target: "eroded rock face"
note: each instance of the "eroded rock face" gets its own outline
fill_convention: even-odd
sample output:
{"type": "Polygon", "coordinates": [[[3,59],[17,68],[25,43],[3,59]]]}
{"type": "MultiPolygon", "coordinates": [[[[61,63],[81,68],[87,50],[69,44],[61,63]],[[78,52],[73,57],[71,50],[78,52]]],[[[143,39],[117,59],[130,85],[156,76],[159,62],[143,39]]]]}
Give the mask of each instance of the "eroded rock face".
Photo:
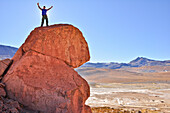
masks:
{"type": "Polygon", "coordinates": [[[6,69],[9,65],[11,61],[10,59],[6,59],[4,60],[0,60],[0,80],[2,76],[2,75],[6,69]]]}
{"type": "Polygon", "coordinates": [[[70,25],[56,25],[42,28],[37,28],[33,31],[31,33],[24,44],[19,48],[17,52],[13,58],[13,63],[9,70],[2,80],[6,85],[6,90],[9,97],[19,102],[28,108],[32,110],[51,113],[91,113],[90,107],[86,106],[85,102],[90,95],[90,91],[88,83],[71,67],[77,67],[89,60],[90,57],[87,44],[80,31],[76,28],[70,25]]]}

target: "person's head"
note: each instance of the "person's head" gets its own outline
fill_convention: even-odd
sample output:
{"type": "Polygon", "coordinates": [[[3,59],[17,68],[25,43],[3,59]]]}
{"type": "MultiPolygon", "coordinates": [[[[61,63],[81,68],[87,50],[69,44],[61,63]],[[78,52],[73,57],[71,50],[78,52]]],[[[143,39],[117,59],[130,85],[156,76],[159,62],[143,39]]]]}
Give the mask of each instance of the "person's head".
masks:
{"type": "Polygon", "coordinates": [[[47,7],[43,6],[43,10],[44,9],[47,7]]]}

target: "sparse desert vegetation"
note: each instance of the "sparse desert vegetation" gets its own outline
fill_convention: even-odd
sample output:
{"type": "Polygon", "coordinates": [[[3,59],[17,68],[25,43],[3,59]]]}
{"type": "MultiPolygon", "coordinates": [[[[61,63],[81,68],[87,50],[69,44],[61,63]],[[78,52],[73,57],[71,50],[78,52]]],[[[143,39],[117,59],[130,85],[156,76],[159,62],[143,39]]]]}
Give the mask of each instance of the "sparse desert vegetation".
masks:
{"type": "Polygon", "coordinates": [[[92,107],[94,108],[90,108],[92,109],[92,113],[158,113],[161,111],[157,110],[146,110],[148,109],[137,110],[131,109],[133,110],[118,109],[116,109],[108,107],[92,107]]]}

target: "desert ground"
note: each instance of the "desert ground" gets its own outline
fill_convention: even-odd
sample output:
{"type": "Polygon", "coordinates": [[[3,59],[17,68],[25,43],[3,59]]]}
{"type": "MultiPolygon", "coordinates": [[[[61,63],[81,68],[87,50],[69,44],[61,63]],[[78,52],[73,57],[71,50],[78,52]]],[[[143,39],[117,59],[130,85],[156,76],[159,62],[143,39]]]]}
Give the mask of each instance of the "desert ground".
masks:
{"type": "Polygon", "coordinates": [[[162,68],[162,69],[158,67],[148,67],[125,69],[106,69],[98,68],[82,67],[77,69],[77,72],[81,75],[87,80],[90,85],[91,94],[89,99],[86,102],[86,104],[92,107],[93,113],[98,113],[96,112],[104,113],[111,112],[109,113],[124,112],[126,111],[131,112],[135,112],[149,113],[153,112],[154,113],[170,113],[170,76],[169,67],[162,68]],[[148,70],[150,70],[155,70],[152,72],[148,70]],[[106,109],[110,109],[111,110],[106,111],[106,109]],[[102,111],[102,109],[105,109],[105,111],[102,111]],[[117,111],[114,110],[119,110],[117,111]]]}

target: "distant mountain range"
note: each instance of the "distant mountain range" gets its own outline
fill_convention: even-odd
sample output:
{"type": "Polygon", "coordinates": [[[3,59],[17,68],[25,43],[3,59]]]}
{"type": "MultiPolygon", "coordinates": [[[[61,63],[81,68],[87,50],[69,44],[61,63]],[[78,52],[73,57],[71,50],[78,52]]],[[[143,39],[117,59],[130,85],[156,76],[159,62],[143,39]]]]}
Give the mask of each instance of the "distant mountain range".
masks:
{"type": "MultiPolygon", "coordinates": [[[[114,69],[126,68],[135,67],[150,66],[170,66],[170,60],[160,61],[150,59],[142,57],[139,57],[135,59],[128,63],[118,63],[114,62],[106,63],[89,63],[91,62],[86,63],[80,67],[90,67],[99,68],[114,69]]],[[[0,45],[0,60],[7,58],[12,58],[18,49],[19,48],[12,47],[10,46],[0,45]]]]}
{"type": "Polygon", "coordinates": [[[19,48],[12,47],[10,46],[0,45],[0,60],[8,58],[12,58],[18,49],[19,48]]]}
{"type": "Polygon", "coordinates": [[[113,62],[107,63],[91,63],[89,62],[81,66],[82,67],[90,67],[99,68],[114,69],[126,68],[135,67],[150,66],[170,66],[170,60],[162,61],[152,60],[147,58],[141,57],[140,57],[136,58],[137,59],[130,61],[132,62],[126,63],[117,63],[113,62]]]}

